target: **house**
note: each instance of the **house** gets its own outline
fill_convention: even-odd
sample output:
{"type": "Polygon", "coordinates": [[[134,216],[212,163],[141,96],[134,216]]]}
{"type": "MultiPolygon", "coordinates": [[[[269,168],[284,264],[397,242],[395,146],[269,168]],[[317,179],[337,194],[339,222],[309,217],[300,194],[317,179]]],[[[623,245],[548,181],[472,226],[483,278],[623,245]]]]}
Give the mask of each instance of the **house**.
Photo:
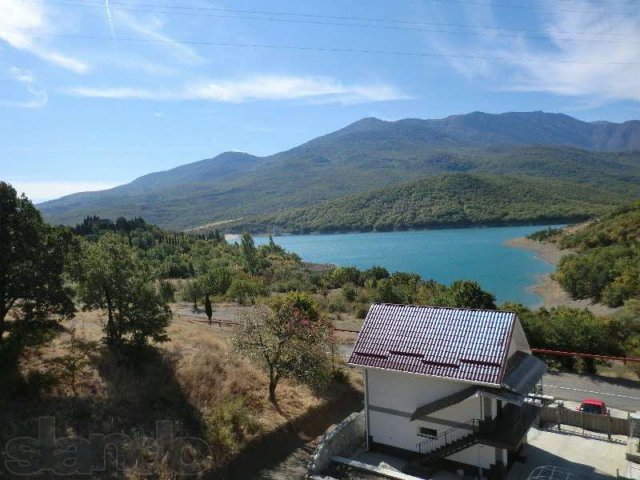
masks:
{"type": "Polygon", "coordinates": [[[425,468],[437,461],[458,469],[472,470],[477,475],[479,467],[490,478],[502,478],[526,439],[527,432],[537,415],[537,408],[526,399],[547,369],[545,364],[533,356],[521,325],[516,315],[509,312],[408,305],[372,304],[358,336],[348,364],[362,368],[364,376],[367,448],[410,458],[413,468],[425,468]]]}

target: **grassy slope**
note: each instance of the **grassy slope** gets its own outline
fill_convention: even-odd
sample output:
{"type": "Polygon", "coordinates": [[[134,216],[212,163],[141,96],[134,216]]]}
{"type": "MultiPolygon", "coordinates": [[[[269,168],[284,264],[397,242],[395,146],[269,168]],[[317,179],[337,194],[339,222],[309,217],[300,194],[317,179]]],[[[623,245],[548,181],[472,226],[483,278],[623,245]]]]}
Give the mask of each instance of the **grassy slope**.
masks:
{"type": "MultiPolygon", "coordinates": [[[[71,391],[69,377],[63,375],[52,360],[64,354],[62,342],[69,337],[70,329],[75,328],[78,337],[99,341],[102,333],[101,316],[94,312],[80,312],[74,321],[64,323],[52,338],[43,338],[41,345],[34,342],[21,353],[19,364],[3,366],[0,382],[0,439],[3,443],[17,435],[37,435],[37,417],[45,415],[55,416],[57,435],[124,432],[144,431],[145,447],[152,451],[155,422],[159,420],[173,421],[175,437],[190,436],[205,439],[212,447],[213,456],[200,464],[211,473],[210,478],[229,478],[219,468],[244,468],[233,466],[238,455],[248,448],[254,450],[254,463],[244,467],[259,468],[260,452],[265,450],[264,441],[274,456],[278,455],[278,442],[286,442],[288,438],[285,432],[294,431],[293,425],[300,421],[298,428],[308,427],[314,436],[321,434],[335,419],[326,413],[315,419],[314,412],[329,408],[344,416],[351,412],[344,412],[335,403],[353,406],[352,400],[359,403],[360,393],[345,385],[333,386],[333,392],[319,399],[306,386],[284,382],[278,389],[279,404],[277,409],[267,399],[267,375],[233,354],[225,337],[229,335],[229,329],[210,326],[177,316],[169,330],[170,341],[151,351],[148,357],[137,360],[134,366],[119,362],[101,346],[92,353],[89,363],[77,378],[77,395],[71,391]]],[[[158,468],[158,478],[174,478],[164,460],[153,467],[158,468]]],[[[117,478],[140,478],[133,470],[117,478]]],[[[283,450],[289,451],[291,444],[283,444],[283,450]]]]}
{"type": "Polygon", "coordinates": [[[278,215],[259,217],[251,221],[235,223],[230,226],[233,230],[268,231],[274,227],[281,231],[292,232],[310,232],[392,230],[411,229],[445,226],[461,226],[475,224],[507,224],[531,222],[568,221],[602,213],[621,203],[623,196],[608,193],[593,187],[544,179],[466,174],[449,174],[424,179],[419,181],[326,202],[314,207],[298,209],[278,215]]]}

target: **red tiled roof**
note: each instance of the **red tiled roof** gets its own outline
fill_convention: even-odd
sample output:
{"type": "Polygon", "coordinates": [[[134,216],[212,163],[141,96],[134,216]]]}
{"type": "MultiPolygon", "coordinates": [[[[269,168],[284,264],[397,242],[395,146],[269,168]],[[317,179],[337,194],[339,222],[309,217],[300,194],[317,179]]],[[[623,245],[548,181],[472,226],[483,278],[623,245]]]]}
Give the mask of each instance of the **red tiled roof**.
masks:
{"type": "Polygon", "coordinates": [[[357,366],[378,368],[485,384],[501,385],[504,373],[511,336],[516,317],[514,313],[494,311],[408,305],[372,304],[358,336],[349,364],[357,366]]]}

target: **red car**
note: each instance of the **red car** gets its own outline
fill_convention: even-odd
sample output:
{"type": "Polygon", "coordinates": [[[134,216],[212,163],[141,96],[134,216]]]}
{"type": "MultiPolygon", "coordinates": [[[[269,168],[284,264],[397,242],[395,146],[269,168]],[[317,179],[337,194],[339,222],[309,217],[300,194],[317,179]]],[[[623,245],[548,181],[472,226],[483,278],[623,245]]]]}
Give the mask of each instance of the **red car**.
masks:
{"type": "Polygon", "coordinates": [[[604,401],[597,399],[588,398],[583,400],[577,410],[587,413],[596,414],[601,414],[605,415],[609,414],[604,401]]]}

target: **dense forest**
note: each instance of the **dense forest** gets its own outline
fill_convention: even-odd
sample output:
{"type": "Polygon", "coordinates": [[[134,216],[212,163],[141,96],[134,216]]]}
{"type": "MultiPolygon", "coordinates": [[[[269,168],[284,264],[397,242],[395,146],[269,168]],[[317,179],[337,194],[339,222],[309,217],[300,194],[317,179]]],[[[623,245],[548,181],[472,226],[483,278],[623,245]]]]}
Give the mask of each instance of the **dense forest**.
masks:
{"type": "Polygon", "coordinates": [[[553,277],[576,299],[592,299],[612,307],[617,307],[632,299],[640,299],[640,202],[637,203],[621,208],[592,222],[581,228],[573,228],[566,231],[544,231],[531,237],[535,239],[555,242],[561,249],[571,249],[573,253],[562,258],[553,277]]]}
{"type": "Polygon", "coordinates": [[[527,178],[464,174],[451,174],[426,178],[419,181],[322,203],[317,206],[295,210],[281,214],[236,222],[226,225],[227,230],[238,231],[266,232],[271,231],[298,233],[358,231],[380,231],[417,229],[452,226],[499,225],[529,223],[571,222],[585,219],[607,211],[622,202],[622,196],[602,191],[592,187],[556,181],[527,178]]]}

